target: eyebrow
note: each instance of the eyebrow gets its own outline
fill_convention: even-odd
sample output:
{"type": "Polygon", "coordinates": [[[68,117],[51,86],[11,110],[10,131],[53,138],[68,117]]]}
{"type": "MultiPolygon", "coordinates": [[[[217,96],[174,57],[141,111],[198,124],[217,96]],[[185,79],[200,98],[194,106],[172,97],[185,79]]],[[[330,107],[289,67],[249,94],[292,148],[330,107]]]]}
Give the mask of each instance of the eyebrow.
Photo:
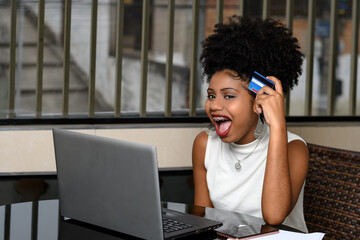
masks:
{"type": "MultiPolygon", "coordinates": [[[[229,88],[231,87],[227,88],[224,88],[219,91],[223,91],[228,90],[233,90],[238,92],[238,90],[234,88],[229,88]]],[[[216,91],[214,89],[210,88],[208,88],[207,91],[216,91]]]]}

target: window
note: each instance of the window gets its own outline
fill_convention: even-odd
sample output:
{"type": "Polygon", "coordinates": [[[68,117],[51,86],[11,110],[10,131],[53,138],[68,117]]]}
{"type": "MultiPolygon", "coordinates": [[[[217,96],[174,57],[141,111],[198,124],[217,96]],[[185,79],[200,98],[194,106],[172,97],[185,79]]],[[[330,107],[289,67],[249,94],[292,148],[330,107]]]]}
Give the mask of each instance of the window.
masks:
{"type": "MultiPolygon", "coordinates": [[[[223,6],[218,6],[216,0],[201,0],[197,1],[185,0],[155,0],[147,1],[137,0],[107,1],[73,0],[70,6],[64,1],[53,0],[41,1],[7,1],[0,1],[0,118],[25,118],[83,116],[116,116],[115,112],[119,109],[121,115],[141,116],[141,112],[163,116],[169,104],[172,115],[182,114],[189,117],[193,107],[196,115],[202,116],[205,99],[205,85],[201,79],[201,67],[198,61],[200,50],[200,42],[211,33],[211,29],[216,22],[217,10],[222,9],[223,18],[236,14],[241,14],[253,17],[263,17],[263,0],[239,1],[235,0],[223,1],[223,6]],[[123,2],[123,30],[120,45],[122,59],[117,60],[117,52],[118,6],[123,2]],[[146,52],[142,48],[142,35],[147,33],[146,52]],[[147,7],[145,23],[149,28],[142,28],[144,7],[147,7]],[[174,23],[170,28],[174,35],[169,35],[168,23],[173,18],[174,23]],[[174,8],[173,15],[169,15],[169,2],[174,8]],[[121,77],[117,77],[118,65],[121,69],[121,77]],[[173,50],[170,56],[167,52],[169,45],[173,50]],[[193,30],[194,21],[198,26],[198,31],[193,30]],[[173,41],[169,41],[169,37],[173,36],[173,41]],[[197,37],[193,39],[193,31],[197,37]],[[70,35],[65,32],[68,28],[70,35]],[[69,57],[65,54],[68,49],[69,57]]],[[[317,1],[316,6],[309,6],[312,1],[299,1],[272,0],[268,7],[268,16],[285,20],[288,15],[286,4],[290,1],[293,5],[291,25],[295,36],[299,39],[303,51],[306,55],[300,84],[290,94],[288,116],[300,116],[359,115],[360,95],[355,93],[360,91],[357,74],[358,40],[354,34],[358,34],[358,24],[352,10],[357,5],[355,1],[341,0],[338,6],[331,5],[332,1],[328,0],[317,1]],[[314,21],[314,38],[309,40],[311,25],[310,21],[314,21]],[[309,17],[312,9],[317,9],[314,18],[309,17]],[[332,35],[333,28],[337,30],[337,34],[332,35]]]]}

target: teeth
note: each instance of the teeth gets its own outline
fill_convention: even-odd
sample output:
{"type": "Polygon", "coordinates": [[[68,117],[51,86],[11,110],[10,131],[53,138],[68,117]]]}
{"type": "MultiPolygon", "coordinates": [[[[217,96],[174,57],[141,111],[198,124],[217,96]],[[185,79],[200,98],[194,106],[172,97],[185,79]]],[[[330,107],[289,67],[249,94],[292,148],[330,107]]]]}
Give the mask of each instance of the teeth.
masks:
{"type": "Polygon", "coordinates": [[[222,117],[213,117],[213,120],[216,121],[223,121],[230,120],[228,118],[222,117]]]}

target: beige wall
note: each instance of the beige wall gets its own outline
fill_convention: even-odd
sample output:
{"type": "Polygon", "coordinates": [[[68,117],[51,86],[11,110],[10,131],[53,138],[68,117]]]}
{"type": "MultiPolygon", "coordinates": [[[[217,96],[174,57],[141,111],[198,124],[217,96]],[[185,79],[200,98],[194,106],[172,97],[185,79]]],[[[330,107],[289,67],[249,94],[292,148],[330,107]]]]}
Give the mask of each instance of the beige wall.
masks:
{"type": "MultiPolygon", "coordinates": [[[[17,172],[52,172],[56,170],[52,134],[51,129],[37,130],[28,129],[4,130],[0,130],[0,173],[17,172]]],[[[90,129],[78,129],[74,131],[107,137],[121,139],[154,145],[157,147],[159,167],[163,168],[176,167],[186,167],[191,166],[191,151],[193,139],[203,128],[196,125],[196,127],[178,127],[166,128],[160,127],[138,128],[116,128],[110,129],[106,128],[90,129]]]]}
{"type": "MultiPolygon", "coordinates": [[[[159,167],[163,168],[176,167],[191,167],[191,155],[192,143],[195,136],[202,130],[205,125],[177,126],[164,127],[156,125],[142,128],[131,127],[121,128],[96,127],[92,126],[87,128],[77,129],[76,131],[108,137],[122,139],[155,145],[158,151],[159,167]]],[[[51,128],[38,130],[28,129],[0,129],[0,173],[39,172],[56,172],[51,128]]],[[[317,144],[357,151],[360,151],[360,126],[322,126],[319,124],[315,126],[289,126],[289,130],[303,137],[305,141],[317,144]]]]}
{"type": "Polygon", "coordinates": [[[351,150],[356,151],[360,151],[360,125],[354,126],[337,126],[335,125],[323,126],[319,125],[313,126],[289,127],[288,130],[299,135],[306,141],[310,143],[322,145],[337,148],[351,150]]]}

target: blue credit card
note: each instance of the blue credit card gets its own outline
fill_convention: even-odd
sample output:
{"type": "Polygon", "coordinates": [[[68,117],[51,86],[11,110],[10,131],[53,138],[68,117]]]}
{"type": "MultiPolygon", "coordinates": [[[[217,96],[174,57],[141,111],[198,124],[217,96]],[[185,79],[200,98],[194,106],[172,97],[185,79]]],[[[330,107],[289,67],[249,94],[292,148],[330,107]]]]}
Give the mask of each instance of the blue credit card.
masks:
{"type": "Polygon", "coordinates": [[[275,85],[274,82],[266,78],[262,75],[259,73],[255,71],[253,76],[249,85],[249,89],[256,94],[257,94],[260,89],[266,85],[273,89],[275,89],[275,85]]]}

